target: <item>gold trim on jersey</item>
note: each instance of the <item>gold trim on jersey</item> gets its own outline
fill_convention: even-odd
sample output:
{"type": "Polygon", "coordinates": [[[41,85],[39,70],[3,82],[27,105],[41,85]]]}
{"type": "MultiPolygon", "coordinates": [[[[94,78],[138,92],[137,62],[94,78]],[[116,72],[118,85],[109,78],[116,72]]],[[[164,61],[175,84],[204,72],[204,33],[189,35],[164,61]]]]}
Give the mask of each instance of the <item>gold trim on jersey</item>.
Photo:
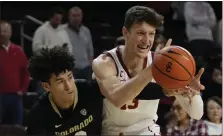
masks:
{"type": "MultiPolygon", "coordinates": [[[[50,92],[48,97],[51,104],[51,105],[56,113],[60,116],[61,119],[62,117],[62,116],[59,111],[57,107],[52,98],[52,94],[50,92]]],[[[78,99],[78,92],[76,88],[75,90],[77,91],[74,92],[75,98],[74,98],[73,111],[76,106],[78,99]]]]}
{"type": "Polygon", "coordinates": [[[55,132],[55,135],[58,136],[65,136],[70,134],[75,133],[82,130],[82,129],[86,127],[92,122],[93,122],[94,119],[92,115],[89,115],[88,117],[83,120],[78,124],[76,124],[69,128],[63,131],[59,132],[55,132]]]}

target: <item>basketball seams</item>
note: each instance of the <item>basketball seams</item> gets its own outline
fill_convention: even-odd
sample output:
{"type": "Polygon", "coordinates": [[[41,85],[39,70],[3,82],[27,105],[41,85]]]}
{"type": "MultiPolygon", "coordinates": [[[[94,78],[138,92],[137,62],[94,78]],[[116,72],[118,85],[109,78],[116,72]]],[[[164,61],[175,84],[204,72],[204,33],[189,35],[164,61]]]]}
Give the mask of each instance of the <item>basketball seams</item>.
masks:
{"type": "MultiPolygon", "coordinates": [[[[173,58],[165,54],[159,53],[156,54],[160,54],[171,59],[180,65],[190,76],[192,79],[192,75],[191,74],[183,65],[173,58]]],[[[190,80],[189,78],[187,81],[190,80]]]]}
{"type": "MultiPolygon", "coordinates": [[[[158,71],[164,75],[172,79],[177,80],[177,81],[183,81],[183,82],[188,81],[188,80],[182,80],[182,79],[179,79],[169,76],[169,75],[161,71],[153,62],[154,67],[157,69],[158,71]]],[[[191,80],[189,79],[189,80],[191,80]]]]}
{"type": "Polygon", "coordinates": [[[177,47],[177,48],[181,50],[185,53],[186,53],[190,60],[193,66],[193,77],[195,74],[195,70],[196,72],[195,67],[195,63],[194,65],[195,61],[192,61],[195,59],[191,57],[193,55],[187,54],[189,53],[180,47],[175,46],[177,47]]]}

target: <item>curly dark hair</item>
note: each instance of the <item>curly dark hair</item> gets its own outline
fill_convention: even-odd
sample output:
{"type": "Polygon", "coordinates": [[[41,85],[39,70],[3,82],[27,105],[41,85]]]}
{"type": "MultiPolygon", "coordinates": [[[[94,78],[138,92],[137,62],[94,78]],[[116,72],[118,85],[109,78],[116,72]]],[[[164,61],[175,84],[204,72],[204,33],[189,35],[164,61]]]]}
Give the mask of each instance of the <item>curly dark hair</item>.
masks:
{"type": "Polygon", "coordinates": [[[124,26],[128,29],[126,30],[130,30],[130,28],[131,28],[133,24],[137,23],[141,23],[145,22],[157,28],[163,24],[164,17],[152,9],[148,7],[142,6],[134,6],[132,7],[126,11],[125,15],[124,26]]]}
{"type": "Polygon", "coordinates": [[[73,56],[65,49],[62,47],[57,46],[51,49],[47,48],[43,48],[38,51],[30,58],[29,67],[28,67],[30,74],[33,79],[38,80],[44,82],[48,82],[52,75],[53,74],[58,75],[61,73],[67,71],[65,70],[72,71],[73,68],[75,64],[74,62],[75,60],[73,56]]]}

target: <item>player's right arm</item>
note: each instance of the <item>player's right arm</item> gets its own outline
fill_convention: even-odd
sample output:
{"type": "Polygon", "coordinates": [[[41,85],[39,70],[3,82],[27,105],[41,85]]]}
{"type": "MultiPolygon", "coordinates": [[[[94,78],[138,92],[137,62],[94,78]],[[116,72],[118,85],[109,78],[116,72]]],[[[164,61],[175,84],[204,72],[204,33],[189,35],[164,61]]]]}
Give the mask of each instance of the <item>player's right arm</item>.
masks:
{"type": "Polygon", "coordinates": [[[95,75],[95,77],[99,85],[101,93],[112,103],[117,107],[120,107],[127,103],[128,101],[132,101],[144,88],[152,79],[152,75],[151,68],[150,66],[145,69],[136,76],[132,78],[124,83],[121,83],[117,76],[117,72],[116,68],[115,63],[110,57],[104,54],[103,54],[93,60],[92,68],[95,75]]]}

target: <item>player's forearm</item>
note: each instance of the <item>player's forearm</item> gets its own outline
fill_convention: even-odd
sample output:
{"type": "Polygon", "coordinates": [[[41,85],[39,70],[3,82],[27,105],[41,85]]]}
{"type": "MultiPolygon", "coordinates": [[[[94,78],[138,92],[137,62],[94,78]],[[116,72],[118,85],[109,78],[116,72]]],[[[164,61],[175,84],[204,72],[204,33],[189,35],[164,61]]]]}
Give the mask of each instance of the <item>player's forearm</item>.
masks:
{"type": "Polygon", "coordinates": [[[115,106],[120,107],[127,103],[128,101],[132,101],[145,87],[152,79],[153,78],[152,76],[151,67],[148,67],[139,74],[130,80],[129,80],[122,84],[114,88],[112,96],[113,104],[115,104],[115,106]]]}
{"type": "Polygon", "coordinates": [[[176,100],[178,100],[178,101],[181,105],[191,118],[196,119],[198,120],[202,118],[203,114],[203,101],[200,95],[196,95],[192,98],[192,102],[190,105],[189,100],[188,98],[181,95],[176,95],[175,98],[176,96],[176,100]]]}

